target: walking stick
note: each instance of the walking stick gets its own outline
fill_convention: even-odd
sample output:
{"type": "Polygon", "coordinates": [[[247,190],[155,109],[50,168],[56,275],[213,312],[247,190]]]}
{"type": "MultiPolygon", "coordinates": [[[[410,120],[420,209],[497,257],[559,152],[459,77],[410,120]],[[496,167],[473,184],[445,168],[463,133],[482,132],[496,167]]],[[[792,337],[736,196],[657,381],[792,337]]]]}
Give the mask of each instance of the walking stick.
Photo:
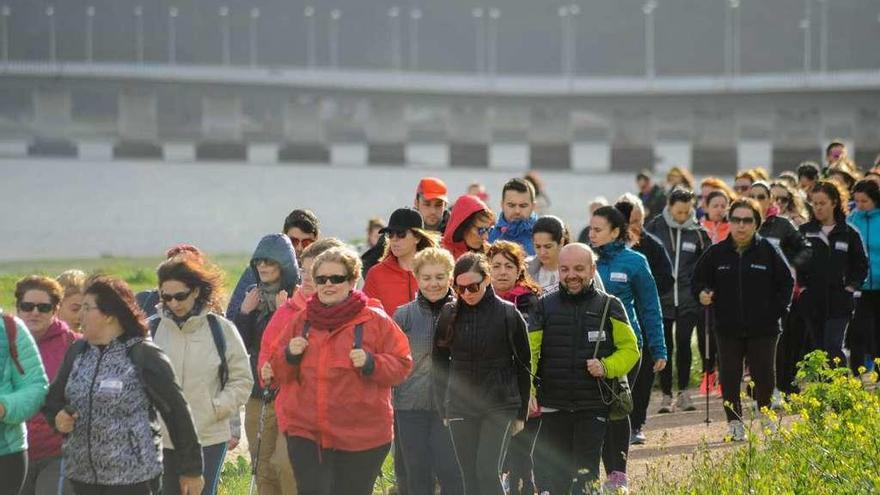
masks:
{"type": "Polygon", "coordinates": [[[710,351],[710,316],[711,306],[706,306],[704,310],[705,312],[705,323],[704,332],[705,336],[704,341],[705,348],[704,361],[704,376],[706,383],[706,416],[705,421],[707,428],[710,423],[709,412],[709,397],[711,392],[710,385],[708,381],[709,365],[708,367],[710,351]]]}
{"type": "Polygon", "coordinates": [[[256,481],[260,455],[261,444],[266,412],[266,407],[269,401],[271,392],[268,387],[262,392],[261,403],[262,401],[261,408],[256,447],[254,458],[252,462],[252,473],[248,495],[254,495],[256,487],[256,481]]]}

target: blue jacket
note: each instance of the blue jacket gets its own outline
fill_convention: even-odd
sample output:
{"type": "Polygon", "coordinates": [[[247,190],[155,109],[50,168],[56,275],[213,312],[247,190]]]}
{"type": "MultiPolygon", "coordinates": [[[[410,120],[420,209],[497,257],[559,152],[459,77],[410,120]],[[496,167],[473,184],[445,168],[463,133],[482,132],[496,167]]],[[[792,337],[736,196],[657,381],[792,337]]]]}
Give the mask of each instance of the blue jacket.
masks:
{"type": "Polygon", "coordinates": [[[861,288],[864,290],[880,290],[880,208],[876,208],[868,211],[855,210],[849,216],[848,221],[861,235],[862,239],[869,262],[868,267],[868,274],[861,288]]]}
{"type": "Polygon", "coordinates": [[[643,255],[629,248],[621,241],[615,241],[595,249],[598,254],[597,269],[603,281],[606,292],[617,297],[623,304],[638,339],[639,347],[642,348],[646,341],[654,360],[666,359],[667,353],[665,342],[660,302],[655,282],[646,259],[643,255]]]}
{"type": "Polygon", "coordinates": [[[20,373],[12,359],[4,321],[0,317],[0,403],[6,411],[0,422],[0,456],[21,452],[27,448],[26,420],[38,412],[44,401],[48,388],[48,381],[37,346],[31,334],[21,320],[14,318],[17,325],[15,347],[18,354],[17,360],[24,372],[20,373]]]}
{"type": "Polygon", "coordinates": [[[294,253],[293,258],[289,257],[293,250],[290,240],[283,234],[271,234],[262,238],[256,249],[249,265],[242,273],[229,301],[226,312],[226,318],[233,322],[237,318],[241,304],[248,291],[258,283],[259,279],[255,264],[255,258],[265,258],[280,262],[282,266],[282,288],[288,291],[289,296],[293,293],[291,287],[297,286],[300,280],[298,264],[294,253]]]}
{"type": "Polygon", "coordinates": [[[489,232],[489,242],[492,243],[499,239],[514,242],[521,245],[530,257],[535,255],[535,251],[532,236],[532,230],[534,225],[538,218],[537,214],[533,212],[529,218],[525,220],[520,220],[513,222],[508,222],[502,213],[493,229],[489,232]]]}

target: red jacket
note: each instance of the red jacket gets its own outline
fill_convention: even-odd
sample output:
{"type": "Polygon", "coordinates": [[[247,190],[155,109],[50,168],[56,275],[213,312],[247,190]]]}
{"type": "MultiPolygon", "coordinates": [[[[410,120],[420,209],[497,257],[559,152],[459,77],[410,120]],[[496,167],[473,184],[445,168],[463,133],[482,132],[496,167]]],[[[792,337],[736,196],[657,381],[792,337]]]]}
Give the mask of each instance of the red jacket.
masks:
{"type": "MultiPolygon", "coordinates": [[[[277,415],[285,415],[283,432],[289,436],[298,436],[312,440],[323,448],[347,451],[364,451],[389,443],[392,439],[393,409],[391,399],[391,387],[401,383],[413,368],[408,339],[393,320],[382,310],[370,304],[342,327],[329,331],[312,328],[308,336],[309,343],[298,364],[291,364],[286,357],[287,346],[277,346],[270,361],[282,393],[276,400],[277,415]],[[364,326],[362,348],[368,353],[374,364],[372,372],[368,374],[352,365],[349,355],[354,341],[354,327],[361,322],[364,326]]],[[[286,343],[295,336],[301,335],[308,311],[302,311],[297,314],[291,327],[286,327],[277,341],[286,343]]]]}
{"type": "Polygon", "coordinates": [[[451,210],[450,218],[448,222],[441,241],[442,247],[448,250],[453,256],[456,259],[470,250],[466,243],[463,239],[456,241],[454,239],[455,233],[462,223],[475,213],[484,210],[489,210],[488,206],[481,200],[475,196],[469,195],[463,195],[457,199],[451,210]]]}
{"type": "Polygon", "coordinates": [[[404,270],[400,265],[394,255],[389,254],[386,258],[369,270],[364,283],[363,291],[368,297],[377,299],[381,302],[386,314],[393,315],[399,307],[414,300],[418,289],[418,284],[412,272],[404,270]]]}
{"type": "MultiPolygon", "coordinates": [[[[55,318],[46,331],[36,342],[50,383],[55,377],[69,346],[77,339],[77,335],[69,329],[67,324],[59,319],[55,318]]],[[[28,447],[28,457],[31,461],[60,456],[63,437],[47,423],[42,413],[37,413],[27,421],[28,447]]]]}

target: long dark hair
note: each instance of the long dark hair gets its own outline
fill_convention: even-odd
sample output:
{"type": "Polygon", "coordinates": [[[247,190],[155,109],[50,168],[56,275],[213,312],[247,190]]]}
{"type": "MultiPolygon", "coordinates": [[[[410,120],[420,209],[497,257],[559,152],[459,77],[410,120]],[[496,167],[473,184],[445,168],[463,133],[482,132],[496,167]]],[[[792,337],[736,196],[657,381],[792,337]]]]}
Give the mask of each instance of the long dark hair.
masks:
{"type": "MultiPolygon", "coordinates": [[[[437,342],[440,347],[449,347],[453,342],[455,335],[455,326],[460,305],[464,304],[460,297],[454,305],[449,306],[449,311],[445,306],[438,321],[438,326],[436,334],[437,338],[437,342]],[[445,318],[443,312],[452,311],[445,318]]],[[[459,276],[465,273],[471,272],[479,274],[485,279],[489,276],[490,270],[488,259],[484,254],[480,253],[469,252],[460,256],[455,264],[453,272],[453,282],[459,276]]]]}
{"type": "Polygon", "coordinates": [[[628,220],[624,217],[623,213],[613,206],[604,206],[597,209],[593,214],[593,216],[599,216],[605,218],[609,225],[611,230],[619,229],[619,233],[617,239],[625,242],[629,240],[628,229],[628,220]]]}
{"type": "MultiPolygon", "coordinates": [[[[834,217],[837,223],[845,222],[846,215],[849,213],[849,194],[842,184],[836,181],[830,180],[819,180],[813,187],[810,192],[812,194],[821,192],[827,195],[831,201],[835,202],[834,213],[834,217]]],[[[815,219],[815,215],[811,216],[815,219]]]]}
{"type": "Polygon", "coordinates": [[[144,323],[146,317],[135,301],[135,296],[126,283],[119,279],[104,275],[96,275],[91,277],[86,281],[84,295],[95,295],[96,304],[99,310],[106,315],[115,317],[119,322],[123,330],[122,338],[126,340],[135,337],[144,337],[148,334],[148,330],[144,323]]]}
{"type": "Polygon", "coordinates": [[[223,284],[223,275],[221,270],[214,266],[209,264],[198,258],[186,255],[178,255],[167,260],[158,266],[157,273],[159,286],[168,281],[174,280],[182,283],[191,289],[199,288],[199,294],[195,305],[202,308],[206,307],[217,313],[222,313],[222,307],[220,303],[221,291],[223,284]]]}

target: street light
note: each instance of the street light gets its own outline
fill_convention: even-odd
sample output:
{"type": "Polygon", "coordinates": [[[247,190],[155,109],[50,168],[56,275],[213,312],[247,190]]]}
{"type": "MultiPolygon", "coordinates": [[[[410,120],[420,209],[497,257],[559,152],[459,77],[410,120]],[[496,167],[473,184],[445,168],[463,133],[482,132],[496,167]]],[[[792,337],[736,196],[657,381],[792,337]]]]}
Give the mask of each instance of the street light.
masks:
{"type": "Polygon", "coordinates": [[[483,19],[484,15],[483,9],[479,7],[475,7],[472,11],[472,17],[474,18],[476,26],[476,38],[475,49],[476,53],[475,62],[475,68],[477,73],[481,73],[484,72],[485,62],[484,64],[485,46],[485,24],[483,19]]]}
{"type": "Polygon", "coordinates": [[[143,11],[143,7],[139,5],[134,7],[133,13],[135,18],[135,43],[136,59],[139,65],[144,63],[144,34],[143,11]]]}
{"type": "Polygon", "coordinates": [[[579,6],[574,4],[559,7],[557,12],[561,22],[561,68],[563,75],[572,76],[576,71],[576,26],[575,17],[580,14],[580,10],[579,6]]]}
{"type": "Polygon", "coordinates": [[[501,14],[500,10],[497,8],[490,8],[488,12],[489,21],[488,28],[488,70],[490,74],[494,76],[497,71],[497,57],[498,45],[497,41],[498,35],[498,20],[501,14]]]}
{"type": "Polygon", "coordinates": [[[820,70],[822,73],[826,73],[828,68],[828,55],[829,33],[828,4],[827,0],[818,0],[820,4],[820,51],[819,56],[820,70]]]}
{"type": "Polygon", "coordinates": [[[307,67],[312,68],[316,65],[316,36],[315,15],[315,11],[314,7],[308,6],[304,10],[303,14],[305,18],[307,39],[306,41],[307,55],[307,67]]]}
{"type": "Polygon", "coordinates": [[[229,7],[225,6],[221,6],[218,10],[218,13],[221,19],[221,43],[222,65],[230,65],[231,60],[231,56],[229,14],[229,7]]]}
{"type": "Polygon", "coordinates": [[[3,5],[0,9],[0,29],[2,29],[2,33],[0,33],[0,38],[2,38],[2,59],[4,63],[9,62],[9,44],[8,23],[8,19],[11,14],[11,8],[7,5],[3,5]]]}
{"type": "Polygon", "coordinates": [[[88,63],[92,63],[94,54],[93,49],[94,26],[95,6],[87,6],[86,11],[86,34],[85,47],[86,59],[88,63]]]}
{"type": "Polygon", "coordinates": [[[388,10],[387,14],[389,19],[390,49],[390,62],[392,70],[397,71],[401,69],[402,62],[401,35],[401,31],[400,8],[396,6],[392,6],[388,10]]]}
{"type": "Polygon", "coordinates": [[[255,7],[251,9],[250,14],[249,45],[249,58],[251,67],[255,67],[258,63],[258,22],[261,15],[260,9],[255,7]]]}
{"type": "Polygon", "coordinates": [[[339,30],[339,25],[342,15],[342,11],[339,9],[334,9],[330,11],[329,34],[329,50],[330,66],[333,68],[338,68],[339,64],[339,53],[340,49],[339,30]]]}
{"type": "Polygon", "coordinates": [[[415,8],[410,11],[409,38],[410,38],[409,51],[410,70],[418,70],[419,64],[419,45],[418,24],[422,16],[422,10],[415,8]]]}
{"type": "Polygon", "coordinates": [[[168,28],[168,58],[169,64],[176,65],[176,19],[179,15],[179,11],[177,7],[169,7],[168,28]]]}
{"type": "Polygon", "coordinates": [[[727,77],[735,76],[739,71],[739,12],[740,0],[728,0],[725,12],[725,42],[724,65],[724,70],[727,77]]]}
{"type": "Polygon", "coordinates": [[[799,24],[800,29],[803,30],[803,69],[805,73],[809,73],[811,71],[812,63],[812,39],[811,34],[812,12],[812,0],[805,0],[804,15],[799,24]]]}
{"type": "Polygon", "coordinates": [[[56,48],[57,43],[56,36],[56,24],[54,15],[55,13],[54,6],[49,5],[45,11],[49,24],[49,58],[52,63],[56,62],[57,53],[56,48]]]}
{"type": "Polygon", "coordinates": [[[643,6],[643,12],[645,16],[645,68],[646,78],[652,79],[656,76],[655,61],[654,19],[654,11],[658,5],[656,0],[648,0],[643,6]]]}

